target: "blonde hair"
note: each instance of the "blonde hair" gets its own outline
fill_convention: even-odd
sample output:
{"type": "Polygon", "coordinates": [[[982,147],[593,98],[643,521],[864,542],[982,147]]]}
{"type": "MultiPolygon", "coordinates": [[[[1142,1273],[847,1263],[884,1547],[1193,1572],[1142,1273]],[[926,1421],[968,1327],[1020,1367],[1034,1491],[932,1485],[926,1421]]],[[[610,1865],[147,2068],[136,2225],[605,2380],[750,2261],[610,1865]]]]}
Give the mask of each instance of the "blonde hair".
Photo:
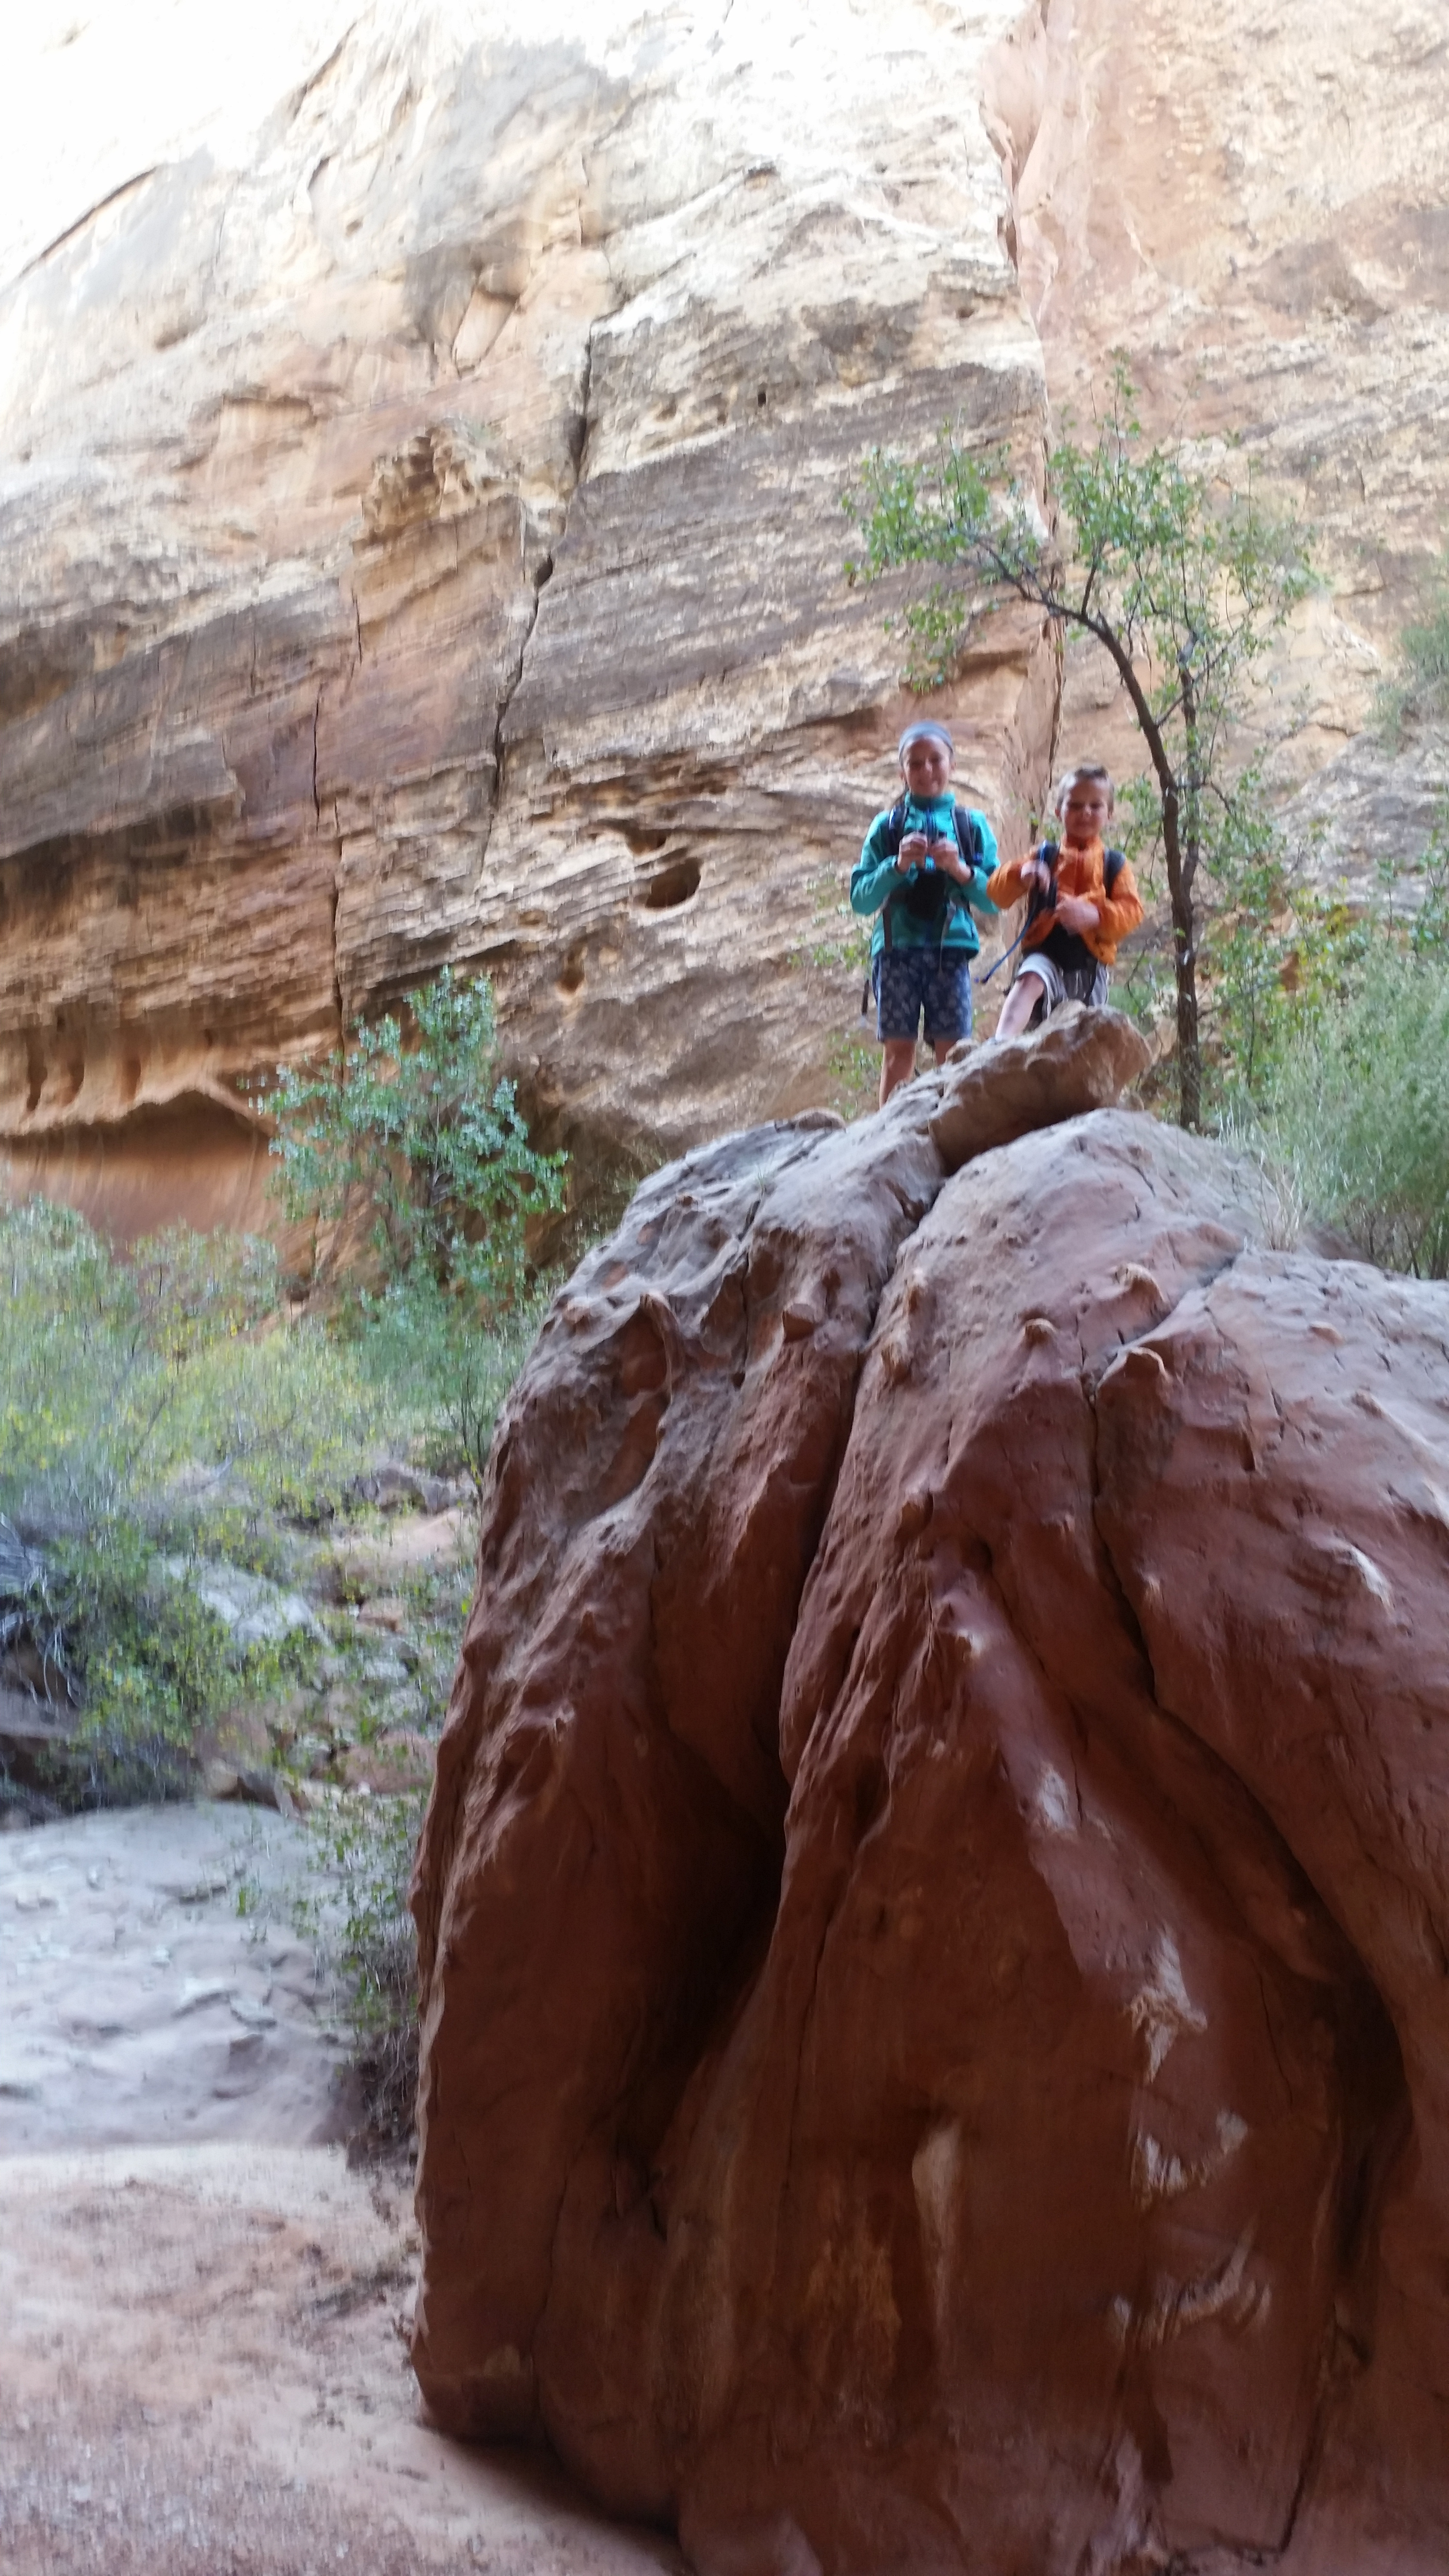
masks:
{"type": "Polygon", "coordinates": [[[1053,810],[1060,819],[1071,790],[1082,781],[1095,781],[1105,787],[1109,814],[1115,811],[1115,788],[1110,772],[1102,763],[1088,761],[1079,763],[1063,775],[1055,794],[1053,810]]]}

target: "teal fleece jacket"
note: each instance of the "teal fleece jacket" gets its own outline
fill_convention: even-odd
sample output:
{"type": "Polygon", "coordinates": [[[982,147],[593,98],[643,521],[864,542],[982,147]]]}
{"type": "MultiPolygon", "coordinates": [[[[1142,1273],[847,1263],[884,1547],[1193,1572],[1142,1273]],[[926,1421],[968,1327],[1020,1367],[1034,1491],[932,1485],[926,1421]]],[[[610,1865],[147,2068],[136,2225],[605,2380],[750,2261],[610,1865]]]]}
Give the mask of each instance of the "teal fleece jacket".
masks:
{"type": "MultiPolygon", "coordinates": [[[[981,833],[982,854],[969,885],[958,888],[958,900],[948,916],[943,938],[898,905],[892,918],[892,948],[940,946],[962,960],[978,953],[980,939],[967,903],[984,917],[995,917],[997,908],[985,892],[987,880],[997,864],[998,845],[984,814],[967,806],[966,811],[981,833]]],[[[886,830],[893,807],[875,816],[850,882],[851,908],[861,916],[877,915],[871,945],[872,960],[882,952],[885,944],[883,910],[888,896],[901,885],[915,882],[931,872],[914,865],[902,875],[886,847],[886,830]]],[[[950,832],[951,799],[926,807],[909,800],[905,827],[909,831],[930,816],[941,833],[950,832]]]]}

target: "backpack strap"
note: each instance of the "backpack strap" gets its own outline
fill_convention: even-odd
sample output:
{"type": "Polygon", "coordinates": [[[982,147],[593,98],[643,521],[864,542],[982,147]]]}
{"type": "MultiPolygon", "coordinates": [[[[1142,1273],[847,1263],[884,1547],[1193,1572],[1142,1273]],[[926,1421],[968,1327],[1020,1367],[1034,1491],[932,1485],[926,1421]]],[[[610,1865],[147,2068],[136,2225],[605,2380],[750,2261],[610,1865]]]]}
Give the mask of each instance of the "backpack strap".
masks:
{"type": "Polygon", "coordinates": [[[1043,842],[1037,846],[1034,855],[1046,862],[1051,872],[1052,881],[1050,889],[1045,892],[1038,886],[1033,885],[1028,895],[1026,912],[1023,923],[1022,936],[1043,912],[1054,909],[1056,873],[1060,852],[1059,845],[1051,842],[1043,842]]]}
{"type": "MultiPolygon", "coordinates": [[[[903,836],[907,801],[903,796],[887,815],[883,839],[886,852],[894,860],[898,855],[903,836]]],[[[892,929],[892,911],[893,895],[888,895],[882,909],[883,947],[887,952],[893,947],[892,929]]]]}
{"type": "MultiPolygon", "coordinates": [[[[1114,887],[1126,863],[1125,853],[1112,847],[1104,852],[1104,891],[1110,899],[1114,887]]],[[[1037,855],[1045,859],[1054,870],[1059,857],[1059,844],[1044,842],[1038,846],[1037,855]]]]}
{"type": "Polygon", "coordinates": [[[957,803],[952,810],[959,850],[964,860],[973,867],[979,867],[984,861],[984,842],[979,822],[970,810],[957,803]]]}
{"type": "Polygon", "coordinates": [[[884,846],[888,855],[893,859],[898,855],[904,832],[907,799],[901,798],[890,810],[885,819],[884,846]]]}

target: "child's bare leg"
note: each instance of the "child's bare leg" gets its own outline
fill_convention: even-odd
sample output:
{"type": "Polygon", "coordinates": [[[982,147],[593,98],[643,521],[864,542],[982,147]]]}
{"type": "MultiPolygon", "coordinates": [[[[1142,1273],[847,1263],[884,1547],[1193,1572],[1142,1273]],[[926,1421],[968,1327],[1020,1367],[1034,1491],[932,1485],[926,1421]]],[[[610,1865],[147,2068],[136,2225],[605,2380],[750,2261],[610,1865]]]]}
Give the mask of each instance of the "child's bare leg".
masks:
{"type": "Polygon", "coordinates": [[[944,1065],[953,1048],[959,1041],[952,1039],[938,1039],[933,1042],[935,1064],[939,1068],[944,1065]]]}
{"type": "Polygon", "coordinates": [[[1046,988],[1042,980],[1030,967],[1023,967],[1014,983],[1001,1012],[994,1035],[999,1042],[1025,1032],[1046,988]]]}
{"type": "Polygon", "coordinates": [[[879,1105],[883,1107],[893,1091],[911,1078],[915,1070],[916,1040],[912,1039],[887,1039],[883,1042],[879,1092],[879,1105]]]}

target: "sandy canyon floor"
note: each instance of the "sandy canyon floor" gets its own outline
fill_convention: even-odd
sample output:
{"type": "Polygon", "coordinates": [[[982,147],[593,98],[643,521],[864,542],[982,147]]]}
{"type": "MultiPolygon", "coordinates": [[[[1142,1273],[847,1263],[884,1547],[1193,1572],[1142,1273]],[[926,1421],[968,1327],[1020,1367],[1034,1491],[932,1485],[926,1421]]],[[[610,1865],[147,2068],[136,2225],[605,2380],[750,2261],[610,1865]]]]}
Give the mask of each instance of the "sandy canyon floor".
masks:
{"type": "Polygon", "coordinates": [[[0,2561],[11,2576],[113,2575],[314,2576],[345,2565],[356,2576],[398,2576],[417,2568],[486,2569],[507,2576],[625,2576],[682,2564],[664,2541],[602,2525],[542,2463],[467,2450],[436,2435],[422,2418],[404,2342],[416,2250],[406,2169],[350,2170],[339,2137],[348,2124],[343,2048],[310,1953],[291,1928],[289,1896],[306,1864],[302,1829],[254,1812],[197,1805],[92,1816],[0,1837],[0,2561]]]}

